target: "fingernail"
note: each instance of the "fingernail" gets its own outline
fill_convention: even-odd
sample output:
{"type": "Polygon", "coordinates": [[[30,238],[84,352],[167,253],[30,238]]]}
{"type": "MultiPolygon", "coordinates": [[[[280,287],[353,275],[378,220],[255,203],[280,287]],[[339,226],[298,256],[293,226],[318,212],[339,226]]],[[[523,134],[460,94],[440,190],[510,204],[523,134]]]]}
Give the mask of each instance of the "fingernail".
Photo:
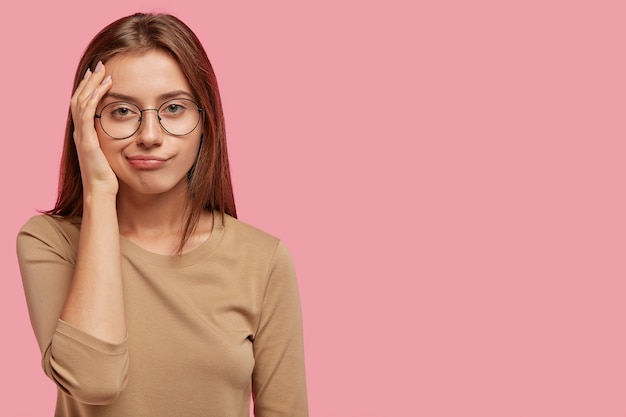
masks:
{"type": "Polygon", "coordinates": [[[89,78],[90,74],[91,76],[91,72],[90,68],[88,68],[84,75],[83,79],[85,79],[89,78]]]}
{"type": "Polygon", "coordinates": [[[111,80],[111,75],[108,75],[102,80],[101,85],[103,85],[107,83],[111,80]]]}
{"type": "Polygon", "coordinates": [[[102,61],[98,61],[98,62],[95,68],[94,73],[98,73],[100,70],[101,72],[101,70],[103,66],[102,61]]]}
{"type": "Polygon", "coordinates": [[[91,97],[92,99],[96,97],[98,93],[98,89],[94,89],[94,90],[91,97]]]}

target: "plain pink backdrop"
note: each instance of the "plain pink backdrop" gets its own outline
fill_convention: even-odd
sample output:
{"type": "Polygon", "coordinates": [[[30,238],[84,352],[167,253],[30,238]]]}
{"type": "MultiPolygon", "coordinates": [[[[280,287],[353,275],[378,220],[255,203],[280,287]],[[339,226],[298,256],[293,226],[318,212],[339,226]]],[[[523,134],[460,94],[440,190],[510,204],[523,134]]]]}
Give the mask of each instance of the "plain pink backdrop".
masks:
{"type": "Polygon", "coordinates": [[[2,209],[2,281],[1,294],[2,340],[1,416],[52,416],[54,389],[41,370],[39,353],[29,323],[15,256],[15,234],[28,217],[54,204],[60,150],[72,78],[79,56],[94,33],[113,20],[136,11],[169,11],[186,21],[203,41],[217,73],[224,103],[239,217],[284,239],[296,261],[303,304],[311,416],[320,417],[455,416],[604,416],[626,416],[626,290],[625,105],[626,101],[625,10],[622,1],[400,1],[276,1],[254,2],[108,0],[104,2],[10,2],[2,8],[0,90],[2,209]]]}

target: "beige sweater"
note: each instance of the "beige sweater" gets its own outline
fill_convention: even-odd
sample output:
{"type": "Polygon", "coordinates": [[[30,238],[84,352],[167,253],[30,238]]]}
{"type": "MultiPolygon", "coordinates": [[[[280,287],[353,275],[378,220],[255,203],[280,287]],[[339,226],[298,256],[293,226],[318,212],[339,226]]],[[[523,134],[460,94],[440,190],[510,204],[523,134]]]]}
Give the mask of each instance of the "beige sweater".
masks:
{"type": "Polygon", "coordinates": [[[75,262],[80,223],[43,215],[33,217],[22,227],[17,240],[17,252],[32,325],[42,351],[44,371],[58,386],[56,417],[196,417],[241,417],[249,415],[251,392],[254,397],[255,417],[301,417],[308,416],[300,307],[296,278],[289,253],[278,239],[228,216],[222,221],[217,213],[214,230],[208,240],[197,249],[179,256],[165,256],[146,251],[121,236],[122,267],[128,334],[127,340],[120,344],[106,343],[58,319],[70,284],[75,262]]]}

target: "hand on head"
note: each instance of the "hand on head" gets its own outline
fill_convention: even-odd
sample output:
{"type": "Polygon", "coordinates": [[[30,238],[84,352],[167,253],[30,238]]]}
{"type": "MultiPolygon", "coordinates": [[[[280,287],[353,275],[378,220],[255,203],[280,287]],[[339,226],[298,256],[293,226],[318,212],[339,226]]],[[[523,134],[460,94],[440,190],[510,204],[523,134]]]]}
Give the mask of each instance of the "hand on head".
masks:
{"type": "Polygon", "coordinates": [[[88,69],[73,95],[71,101],[71,111],[74,124],[74,137],[80,165],[84,191],[89,192],[102,192],[116,195],[119,187],[118,180],[101,150],[94,125],[94,119],[97,105],[112,86],[111,76],[106,74],[105,66],[99,61],[93,71],[88,69]]]}

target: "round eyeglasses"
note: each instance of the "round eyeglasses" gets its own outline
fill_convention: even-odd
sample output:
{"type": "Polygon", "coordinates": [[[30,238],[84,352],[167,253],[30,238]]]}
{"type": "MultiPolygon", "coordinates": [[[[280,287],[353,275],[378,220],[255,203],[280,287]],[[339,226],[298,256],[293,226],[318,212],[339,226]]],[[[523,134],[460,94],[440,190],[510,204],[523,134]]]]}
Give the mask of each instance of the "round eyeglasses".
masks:
{"type": "Polygon", "coordinates": [[[137,106],[127,102],[119,101],[110,103],[103,107],[99,114],[94,117],[99,119],[102,130],[111,138],[120,140],[129,138],[135,134],[140,128],[143,116],[143,112],[150,111],[156,111],[157,119],[164,131],[173,136],[184,136],[192,132],[198,125],[204,113],[204,109],[200,108],[195,102],[189,99],[181,98],[177,98],[165,102],[155,109],[141,109],[137,106]]]}

